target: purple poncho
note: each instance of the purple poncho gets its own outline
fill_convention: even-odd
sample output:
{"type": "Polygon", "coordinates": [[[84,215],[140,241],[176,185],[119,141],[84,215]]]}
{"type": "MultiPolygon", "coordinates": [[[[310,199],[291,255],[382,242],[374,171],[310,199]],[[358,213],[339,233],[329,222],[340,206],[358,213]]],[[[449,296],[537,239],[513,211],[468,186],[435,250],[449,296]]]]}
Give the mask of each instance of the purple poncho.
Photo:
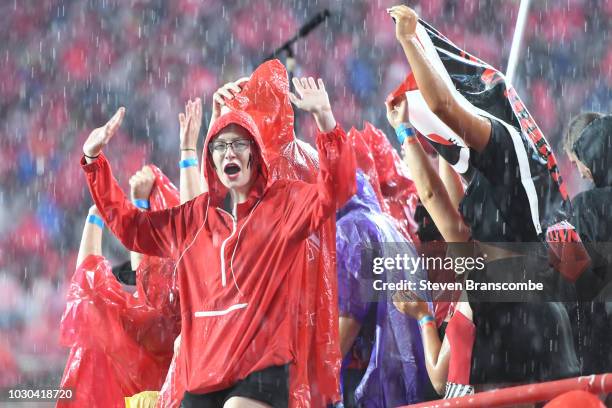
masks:
{"type": "MultiPolygon", "coordinates": [[[[398,254],[417,257],[416,249],[399,233],[390,219],[382,212],[373,190],[363,173],[357,172],[357,193],[337,214],[337,231],[336,235],[339,305],[340,315],[351,316],[361,323],[363,331],[374,330],[374,341],[367,369],[355,392],[356,401],[360,407],[393,407],[422,401],[425,387],[428,382],[420,333],[416,320],[401,313],[392,305],[392,291],[377,292],[372,283],[377,279],[396,282],[403,279],[417,282],[427,277],[421,269],[412,274],[408,271],[394,272],[387,271],[379,275],[373,273],[372,262],[375,257],[394,257],[398,254]]],[[[364,339],[357,339],[354,344],[359,344],[364,339]]],[[[427,299],[427,294],[417,293],[427,299]]]]}

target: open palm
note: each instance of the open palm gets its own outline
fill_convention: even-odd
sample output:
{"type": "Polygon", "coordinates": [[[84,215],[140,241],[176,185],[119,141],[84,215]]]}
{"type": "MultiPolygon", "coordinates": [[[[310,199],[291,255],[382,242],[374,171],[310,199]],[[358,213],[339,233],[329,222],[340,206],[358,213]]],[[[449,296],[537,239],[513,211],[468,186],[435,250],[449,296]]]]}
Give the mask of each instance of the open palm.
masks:
{"type": "Polygon", "coordinates": [[[293,78],[293,83],[298,96],[290,92],[289,97],[292,103],[297,107],[305,111],[313,113],[327,111],[331,110],[328,94],[327,93],[323,81],[319,78],[316,83],[313,77],[309,78],[293,78]]]}
{"type": "Polygon", "coordinates": [[[123,120],[125,113],[125,108],[121,107],[106,124],[93,130],[88,137],[83,146],[83,152],[86,156],[95,157],[99,155],[102,149],[110,140],[116,132],[123,120]]]}

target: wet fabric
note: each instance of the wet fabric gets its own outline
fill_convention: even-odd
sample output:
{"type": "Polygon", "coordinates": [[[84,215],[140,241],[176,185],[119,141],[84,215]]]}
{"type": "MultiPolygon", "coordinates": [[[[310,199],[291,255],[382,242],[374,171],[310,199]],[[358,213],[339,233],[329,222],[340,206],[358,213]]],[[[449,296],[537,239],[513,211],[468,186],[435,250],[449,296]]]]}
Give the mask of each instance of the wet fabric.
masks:
{"type": "MultiPolygon", "coordinates": [[[[515,179],[514,171],[518,169],[517,176],[520,180],[520,187],[511,198],[512,203],[507,209],[514,209],[528,203],[529,215],[521,219],[524,224],[532,223],[532,231],[525,231],[521,228],[515,231],[506,231],[504,235],[511,235],[513,241],[532,241],[535,234],[541,240],[546,240],[546,229],[570,217],[571,207],[565,186],[560,176],[556,160],[549,144],[512,86],[506,82],[504,76],[490,65],[462,50],[421,19],[417,29],[417,36],[433,66],[447,83],[461,104],[474,113],[487,117],[500,124],[507,130],[502,139],[508,139],[509,148],[519,164],[514,168],[509,165],[510,178],[515,179]]],[[[470,150],[460,138],[431,112],[417,88],[415,78],[410,75],[387,99],[392,100],[405,93],[408,99],[411,121],[417,130],[428,138],[433,147],[460,173],[470,181],[474,165],[472,157],[474,151],[470,150]]],[[[508,198],[503,195],[508,191],[499,191],[494,179],[498,174],[483,173],[472,180],[484,189],[482,179],[486,178],[492,187],[481,195],[490,195],[489,201],[498,203],[508,198]]],[[[507,223],[514,214],[502,212],[503,208],[498,208],[499,212],[507,223]]],[[[482,214],[489,220],[497,219],[497,213],[482,214]]],[[[495,206],[484,207],[488,211],[496,210],[495,206]]],[[[475,234],[472,238],[482,240],[475,234]]],[[[506,147],[499,152],[506,153],[506,147]]]]}
{"type": "MultiPolygon", "coordinates": [[[[181,344],[175,361],[176,375],[174,384],[194,393],[211,392],[228,387],[252,373],[267,367],[295,362],[307,375],[299,377],[304,382],[294,383],[292,370],[290,406],[306,406],[313,400],[329,403],[339,400],[337,377],[340,361],[337,333],[338,316],[331,305],[336,303],[336,277],[325,273],[335,268],[333,249],[328,253],[322,252],[318,259],[324,272],[310,278],[308,237],[325,226],[337,209],[354,193],[355,158],[346,141],[346,136],[339,126],[327,134],[318,134],[319,170],[316,184],[286,179],[273,180],[271,163],[278,158],[275,147],[268,150],[264,139],[279,135],[269,125],[274,123],[287,124],[282,118],[276,123],[278,106],[272,112],[255,109],[265,107],[267,98],[275,98],[290,108],[286,72],[277,60],[262,65],[253,75],[256,93],[252,110],[235,110],[220,117],[209,132],[205,144],[202,164],[209,191],[182,205],[165,211],[142,213],[132,206],[115,183],[106,158],[102,155],[93,164],[83,165],[92,194],[107,224],[125,245],[140,252],[156,255],[176,257],[182,314],[181,344]],[[246,202],[236,206],[237,219],[219,208],[227,192],[215,175],[207,153],[210,139],[230,123],[242,126],[252,135],[260,152],[263,163],[246,202]],[[300,332],[313,338],[299,337],[300,332]]],[[[176,406],[177,399],[171,398],[169,405],[176,406]]]]}
{"type": "MultiPolygon", "coordinates": [[[[368,159],[358,163],[360,168],[368,175],[368,179],[372,185],[378,198],[380,190],[383,199],[381,209],[392,217],[400,233],[413,242],[419,242],[417,233],[418,225],[414,218],[418,201],[418,197],[415,184],[409,175],[409,171],[383,131],[366,121],[363,130],[351,129],[349,135],[353,134],[361,139],[367,146],[367,154],[368,159]],[[370,175],[372,171],[369,161],[370,156],[373,161],[378,181],[373,183],[373,179],[370,175]]],[[[358,151],[357,158],[361,157],[358,151]]]]}
{"type": "Polygon", "coordinates": [[[133,396],[125,398],[125,408],[154,408],[157,401],[159,395],[159,391],[144,391],[133,396]]]}
{"type": "Polygon", "coordinates": [[[118,281],[124,284],[132,286],[136,284],[136,271],[132,270],[131,263],[130,259],[120,264],[113,267],[112,268],[113,275],[117,278],[118,281]]]}
{"type": "Polygon", "coordinates": [[[612,297],[609,293],[612,286],[612,171],[609,166],[612,161],[612,116],[608,115],[597,119],[583,130],[573,147],[577,157],[591,170],[595,186],[591,189],[580,193],[573,199],[574,212],[572,222],[583,241],[592,261],[590,270],[575,283],[582,299],[596,300],[593,302],[585,302],[577,305],[578,318],[574,323],[575,334],[579,354],[582,360],[582,374],[606,373],[612,371],[612,359],[609,348],[612,343],[612,315],[606,308],[606,302],[612,302],[612,297]]]}
{"type": "MultiPolygon", "coordinates": [[[[482,294],[477,291],[467,291],[468,296],[473,313],[473,321],[476,327],[476,337],[472,359],[470,384],[529,382],[539,382],[575,376],[579,374],[579,363],[576,355],[569,315],[562,302],[551,301],[539,295],[539,301],[525,302],[508,302],[500,298],[501,292],[495,300],[482,298],[482,294]]],[[[548,279],[561,283],[556,291],[567,290],[571,291],[571,286],[563,283],[558,274],[535,256],[519,256],[502,259],[487,263],[485,272],[470,273],[470,278],[478,282],[503,280],[505,276],[523,269],[534,273],[544,281],[548,279]],[[542,271],[533,272],[534,268],[542,271]]]]}
{"type": "Polygon", "coordinates": [[[591,170],[595,186],[594,188],[580,193],[573,200],[574,208],[573,223],[585,242],[612,242],[612,171],[610,167],[612,160],[612,116],[608,115],[595,120],[586,127],[574,144],[575,155],[591,170]]]}
{"type": "Polygon", "coordinates": [[[491,120],[491,134],[489,142],[483,151],[479,153],[471,150],[470,161],[472,168],[472,178],[459,205],[459,210],[470,228],[473,239],[484,242],[537,242],[539,236],[532,223],[525,221],[530,219],[529,203],[520,179],[519,165],[508,130],[496,120],[491,120]]]}
{"type": "Polygon", "coordinates": [[[612,171],[610,171],[610,161],[612,158],[612,115],[608,115],[596,119],[589,124],[581,133],[579,137],[574,144],[573,149],[578,159],[586,165],[591,171],[593,177],[594,183],[597,188],[612,187],[612,171]]]}
{"type": "Polygon", "coordinates": [[[186,392],[181,404],[181,408],[223,408],[224,404],[232,397],[240,397],[252,399],[267,404],[273,408],[284,408],[288,407],[288,377],[289,375],[287,366],[274,366],[252,373],[244,379],[235,384],[230,388],[206,394],[191,394],[186,392]]]}
{"type": "Polygon", "coordinates": [[[574,390],[562,394],[556,397],[546,404],[543,408],[572,408],[576,407],[587,408],[605,408],[605,406],[597,396],[587,391],[579,390],[574,390]]]}
{"type": "MultiPolygon", "coordinates": [[[[75,401],[61,402],[57,406],[124,407],[124,398],[145,390],[158,390],[163,383],[173,354],[173,341],[180,331],[179,299],[174,277],[175,264],[173,260],[144,256],[136,272],[136,291],[133,295],[124,291],[121,284],[113,274],[110,265],[103,257],[90,255],[78,267],[72,278],[67,297],[67,305],[60,324],[60,343],[71,350],[61,382],[62,388],[74,388],[75,401]]],[[[150,199],[152,209],[160,209],[178,204],[178,191],[156,166],[151,166],[156,178],[150,199]]]]}
{"type": "Polygon", "coordinates": [[[375,326],[374,339],[367,369],[355,392],[357,406],[370,407],[380,407],[397,406],[422,401],[428,379],[426,370],[420,333],[416,320],[401,313],[393,305],[390,291],[375,293],[372,280],[381,279],[385,282],[398,282],[403,279],[417,282],[426,277],[424,270],[396,272],[378,276],[372,272],[373,258],[378,257],[394,257],[399,254],[407,254],[412,257],[417,256],[414,246],[399,233],[391,219],[383,213],[375,194],[364,173],[357,172],[357,193],[337,214],[337,240],[339,303],[340,314],[352,317],[361,323],[363,332],[375,326]]]}
{"type": "Polygon", "coordinates": [[[475,338],[475,324],[458,310],[456,310],[449,322],[445,332],[447,338],[450,346],[450,358],[449,362],[447,382],[457,384],[468,385],[470,380],[470,370],[472,354],[475,338]]]}

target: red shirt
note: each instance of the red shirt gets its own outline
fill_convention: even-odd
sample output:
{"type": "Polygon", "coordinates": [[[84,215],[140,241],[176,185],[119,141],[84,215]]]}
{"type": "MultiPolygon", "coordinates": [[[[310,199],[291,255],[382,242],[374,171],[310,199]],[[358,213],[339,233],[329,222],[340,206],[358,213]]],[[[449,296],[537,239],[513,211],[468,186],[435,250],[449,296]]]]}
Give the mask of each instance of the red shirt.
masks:
{"type": "MultiPolygon", "coordinates": [[[[129,250],[156,256],[174,258],[177,262],[182,319],[181,347],[177,360],[177,371],[189,392],[204,393],[226,388],[255,371],[274,365],[286,364],[295,360],[296,313],[300,300],[299,285],[301,273],[306,269],[306,238],[324,223],[355,191],[355,156],[345,142],[346,136],[339,126],[332,131],[317,136],[320,166],[317,184],[284,180],[268,183],[266,165],[262,168],[246,202],[237,206],[237,219],[217,206],[222,202],[222,190],[215,185],[215,176],[208,173],[210,191],[180,206],[161,211],[140,212],[126,198],[113,177],[107,159],[102,155],[92,164],[83,164],[91,193],[107,225],[129,250]]],[[[236,123],[248,129],[260,147],[260,137],[247,116],[237,111],[219,118],[218,122],[236,123]]],[[[338,340],[330,339],[331,345],[338,340]]]]}

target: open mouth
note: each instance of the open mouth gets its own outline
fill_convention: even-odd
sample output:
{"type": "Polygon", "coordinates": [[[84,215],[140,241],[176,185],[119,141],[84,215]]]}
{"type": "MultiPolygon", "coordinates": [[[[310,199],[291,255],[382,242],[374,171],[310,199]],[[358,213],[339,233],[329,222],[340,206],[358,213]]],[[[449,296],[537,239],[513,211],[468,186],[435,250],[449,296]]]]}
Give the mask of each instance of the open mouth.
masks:
{"type": "Polygon", "coordinates": [[[239,165],[232,163],[228,163],[224,168],[224,172],[228,175],[234,175],[240,172],[241,169],[239,165]]]}

